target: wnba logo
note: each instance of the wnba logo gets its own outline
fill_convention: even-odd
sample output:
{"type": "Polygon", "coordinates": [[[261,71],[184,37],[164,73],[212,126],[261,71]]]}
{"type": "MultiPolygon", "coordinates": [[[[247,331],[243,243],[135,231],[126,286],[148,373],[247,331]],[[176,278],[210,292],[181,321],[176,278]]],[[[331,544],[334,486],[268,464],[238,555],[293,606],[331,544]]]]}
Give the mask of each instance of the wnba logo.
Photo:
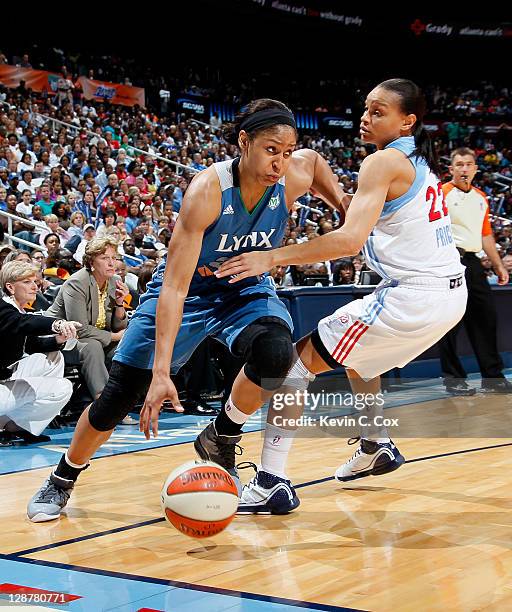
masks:
{"type": "Polygon", "coordinates": [[[281,436],[277,435],[273,438],[272,445],[278,445],[281,440],[281,436]]]}
{"type": "Polygon", "coordinates": [[[349,322],[350,318],[348,314],[344,313],[339,316],[339,320],[342,324],[346,324],[349,322]]]}

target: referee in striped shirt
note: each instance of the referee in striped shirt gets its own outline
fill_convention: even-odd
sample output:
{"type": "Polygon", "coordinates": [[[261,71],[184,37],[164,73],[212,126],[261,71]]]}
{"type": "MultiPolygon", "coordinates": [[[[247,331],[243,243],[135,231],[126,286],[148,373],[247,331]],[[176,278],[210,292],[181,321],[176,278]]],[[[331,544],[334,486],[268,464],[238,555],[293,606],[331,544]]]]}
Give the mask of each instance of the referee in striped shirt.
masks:
{"type": "Polygon", "coordinates": [[[474,152],[470,149],[464,147],[456,149],[452,152],[450,170],[453,180],[443,185],[443,191],[452,222],[452,233],[458,249],[461,254],[461,262],[466,268],[465,274],[468,290],[468,299],[466,312],[460,323],[444,336],[439,342],[442,371],[446,390],[453,395],[473,395],[477,391],[467,385],[467,374],[457,354],[457,337],[461,325],[465,326],[471,344],[477,359],[482,378],[482,391],[497,393],[512,393],[512,385],[503,374],[503,363],[497,348],[496,330],[497,326],[497,318],[492,294],[482,265],[476,254],[483,249],[489,258],[498,277],[498,284],[503,285],[508,283],[509,275],[498,254],[489,218],[489,207],[486,195],[471,184],[478,169],[474,152]]]}

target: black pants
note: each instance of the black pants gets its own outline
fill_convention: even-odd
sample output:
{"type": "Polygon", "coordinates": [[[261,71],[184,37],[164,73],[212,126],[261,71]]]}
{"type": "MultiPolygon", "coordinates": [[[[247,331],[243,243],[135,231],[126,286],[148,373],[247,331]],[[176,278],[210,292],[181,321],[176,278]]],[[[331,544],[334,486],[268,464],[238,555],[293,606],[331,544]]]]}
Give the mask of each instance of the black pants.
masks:
{"type": "Polygon", "coordinates": [[[223,406],[229,397],[235,379],[244,364],[244,360],[233,355],[225,345],[212,338],[206,338],[199,346],[188,361],[172,379],[180,393],[180,399],[200,401],[202,391],[210,392],[222,389],[223,393],[221,402],[223,406]],[[211,359],[216,360],[213,364],[211,359]]]}
{"type": "Polygon", "coordinates": [[[497,349],[497,317],[492,293],[483,268],[478,257],[473,253],[468,252],[461,258],[461,263],[466,266],[465,274],[468,291],[468,299],[466,311],[461,321],[439,341],[440,355],[442,372],[445,379],[455,378],[464,379],[467,375],[457,354],[457,337],[462,325],[464,325],[479,366],[482,378],[502,378],[503,363],[497,349]]]}
{"type": "Polygon", "coordinates": [[[199,401],[201,398],[201,392],[213,389],[215,383],[210,361],[210,340],[208,337],[198,346],[188,361],[173,378],[173,380],[179,392],[182,399],[199,401]]]}

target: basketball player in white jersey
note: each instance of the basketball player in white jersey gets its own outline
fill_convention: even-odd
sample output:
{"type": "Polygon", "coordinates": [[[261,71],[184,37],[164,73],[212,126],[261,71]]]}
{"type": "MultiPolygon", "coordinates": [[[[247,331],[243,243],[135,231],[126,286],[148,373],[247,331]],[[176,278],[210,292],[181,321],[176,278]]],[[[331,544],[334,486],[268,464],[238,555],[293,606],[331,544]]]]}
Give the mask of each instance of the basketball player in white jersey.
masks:
{"type": "MultiPolygon", "coordinates": [[[[246,253],[226,261],[217,273],[219,277],[232,276],[231,283],[260,274],[276,266],[299,265],[356,255],[363,249],[368,265],[384,279],[373,293],[350,303],[320,321],[317,329],[297,343],[299,358],[292,374],[311,380],[318,374],[341,366],[345,367],[353,392],[374,397],[380,390],[380,374],[395,367],[402,367],[435,343],[463,317],[467,295],[462,265],[452,237],[450,220],[437,170],[436,157],[422,121],[425,110],[424,96],[413,82],[403,79],[391,79],[380,84],[369,93],[360,126],[360,136],[363,142],[377,145],[377,151],[366,158],[361,166],[357,191],[352,199],[343,227],[314,240],[273,250],[246,253]]],[[[239,512],[272,513],[282,492],[268,486],[269,473],[285,478],[286,458],[293,439],[294,429],[275,426],[276,411],[270,409],[268,418],[261,464],[254,479],[244,487],[239,512]]],[[[361,428],[360,444],[353,457],[337,469],[336,479],[343,481],[391,472],[403,464],[404,459],[377,418],[382,415],[382,408],[368,404],[362,412],[368,416],[368,425],[361,428]]],[[[298,416],[302,409],[296,406],[281,417],[298,416]]]]}

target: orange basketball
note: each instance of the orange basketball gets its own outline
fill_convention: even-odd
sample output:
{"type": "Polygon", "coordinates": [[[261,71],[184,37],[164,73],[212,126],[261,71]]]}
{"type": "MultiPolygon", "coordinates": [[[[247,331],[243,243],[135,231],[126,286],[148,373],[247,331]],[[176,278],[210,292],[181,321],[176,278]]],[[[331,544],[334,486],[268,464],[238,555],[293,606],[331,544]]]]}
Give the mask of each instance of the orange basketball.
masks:
{"type": "Polygon", "coordinates": [[[166,519],[177,529],[186,535],[196,538],[204,538],[213,536],[224,530],[234,517],[238,504],[238,495],[236,483],[230,474],[223,468],[214,462],[194,460],[188,462],[173,470],[167,478],[163,487],[161,496],[162,508],[166,519]]]}

